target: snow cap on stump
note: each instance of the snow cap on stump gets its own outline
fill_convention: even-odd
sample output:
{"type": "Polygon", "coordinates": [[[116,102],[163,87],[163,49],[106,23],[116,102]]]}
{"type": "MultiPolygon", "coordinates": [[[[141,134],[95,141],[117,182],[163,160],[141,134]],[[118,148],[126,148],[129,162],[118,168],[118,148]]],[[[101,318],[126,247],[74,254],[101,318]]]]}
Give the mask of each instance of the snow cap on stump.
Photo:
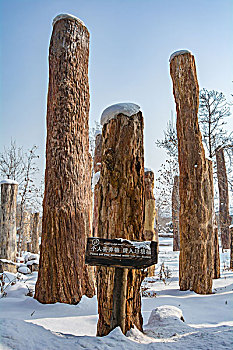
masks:
{"type": "Polygon", "coordinates": [[[12,185],[13,184],[18,185],[18,182],[14,180],[8,179],[4,179],[6,180],[2,180],[0,183],[2,185],[3,184],[7,184],[12,185]]]}
{"type": "Polygon", "coordinates": [[[183,50],[179,50],[174,52],[175,53],[172,53],[170,57],[169,62],[171,62],[173,58],[175,58],[177,56],[182,55],[188,53],[192,55],[193,55],[191,51],[184,49],[183,50]]]}
{"type": "Polygon", "coordinates": [[[133,103],[117,103],[119,104],[115,104],[108,107],[104,110],[101,116],[101,120],[100,121],[101,125],[103,125],[107,123],[112,119],[116,118],[119,114],[123,114],[129,117],[130,117],[136,114],[140,111],[140,106],[137,105],[133,103]]]}
{"type": "Polygon", "coordinates": [[[83,21],[78,18],[77,17],[70,14],[60,14],[56,16],[53,20],[52,25],[54,26],[58,21],[63,19],[67,19],[78,22],[80,24],[86,27],[83,21]]]}

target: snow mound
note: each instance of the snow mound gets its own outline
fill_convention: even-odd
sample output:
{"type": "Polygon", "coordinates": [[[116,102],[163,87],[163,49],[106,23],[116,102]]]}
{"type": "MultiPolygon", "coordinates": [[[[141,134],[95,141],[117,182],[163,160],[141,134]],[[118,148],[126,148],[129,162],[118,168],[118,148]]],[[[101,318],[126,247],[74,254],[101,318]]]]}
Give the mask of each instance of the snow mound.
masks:
{"type": "Polygon", "coordinates": [[[169,61],[170,63],[174,57],[188,53],[192,54],[192,52],[188,50],[177,50],[179,51],[175,51],[175,52],[171,54],[169,61]]]}
{"type": "Polygon", "coordinates": [[[179,308],[169,305],[164,305],[152,310],[151,314],[148,321],[147,325],[144,326],[144,333],[149,336],[159,338],[171,337],[175,335],[175,334],[179,334],[183,333],[190,332],[191,327],[185,324],[182,312],[179,308]]]}
{"type": "Polygon", "coordinates": [[[1,184],[14,184],[18,185],[18,182],[14,180],[10,179],[4,179],[6,180],[2,180],[0,183],[1,184]]]}
{"type": "Polygon", "coordinates": [[[99,181],[100,177],[100,171],[99,171],[95,173],[93,177],[93,185],[96,186],[99,181]]]}
{"type": "Polygon", "coordinates": [[[84,22],[78,18],[72,15],[68,14],[60,14],[56,16],[53,20],[52,25],[54,26],[57,21],[58,23],[58,21],[63,19],[67,19],[75,21],[84,26],[85,26],[84,22]]]}
{"type": "Polygon", "coordinates": [[[101,122],[100,120],[101,125],[103,125],[107,123],[112,119],[116,118],[118,114],[123,114],[129,117],[130,117],[136,114],[140,111],[140,106],[137,105],[133,103],[119,103],[110,106],[104,110],[101,116],[101,122]]]}
{"type": "Polygon", "coordinates": [[[27,267],[23,266],[21,266],[18,268],[18,272],[24,274],[31,274],[31,270],[27,267]]]}

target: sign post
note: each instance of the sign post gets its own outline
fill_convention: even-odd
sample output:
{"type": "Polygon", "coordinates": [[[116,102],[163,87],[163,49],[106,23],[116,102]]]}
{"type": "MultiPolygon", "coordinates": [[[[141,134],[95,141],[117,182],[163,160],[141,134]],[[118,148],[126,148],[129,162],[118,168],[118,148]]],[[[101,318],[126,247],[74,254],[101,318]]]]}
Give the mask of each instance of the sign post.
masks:
{"type": "Polygon", "coordinates": [[[92,237],[87,239],[86,255],[85,260],[86,264],[94,266],[102,266],[115,267],[114,285],[113,292],[113,301],[111,323],[111,330],[120,325],[123,333],[125,333],[126,298],[127,294],[127,279],[128,269],[142,269],[150,267],[158,262],[158,243],[154,241],[149,241],[139,242],[121,239],[104,239],[96,237],[92,237]]]}

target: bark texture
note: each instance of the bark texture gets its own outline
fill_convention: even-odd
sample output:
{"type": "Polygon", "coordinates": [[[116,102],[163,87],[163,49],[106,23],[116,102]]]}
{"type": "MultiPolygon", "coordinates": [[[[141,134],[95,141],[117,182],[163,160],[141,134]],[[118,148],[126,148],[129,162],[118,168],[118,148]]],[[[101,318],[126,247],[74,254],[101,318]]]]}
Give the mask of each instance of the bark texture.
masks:
{"type": "Polygon", "coordinates": [[[88,66],[89,50],[89,32],[82,22],[77,19],[64,16],[54,23],[49,52],[49,80],[47,114],[47,133],[46,156],[45,187],[43,206],[42,237],[39,271],[35,294],[35,298],[41,303],[51,303],[60,302],[72,304],[77,304],[84,294],[91,298],[94,294],[94,286],[90,270],[85,264],[85,249],[87,236],[91,234],[91,157],[89,153],[89,138],[88,134],[89,104],[88,66]]]}
{"type": "MultiPolygon", "coordinates": [[[[144,240],[143,234],[144,228],[144,160],[143,135],[143,120],[142,113],[138,112],[135,116],[129,117],[120,113],[115,119],[111,119],[103,128],[102,161],[100,181],[99,202],[98,236],[104,238],[122,238],[139,241],[144,240]]],[[[113,329],[111,324],[113,304],[113,293],[115,268],[101,267],[98,270],[97,283],[99,319],[97,327],[97,335],[103,336],[109,333],[113,329]]],[[[125,304],[121,306],[125,310],[125,323],[122,329],[125,334],[134,325],[140,330],[142,330],[141,302],[140,289],[141,283],[146,274],[140,270],[128,270],[125,279],[127,284],[125,304]]]]}
{"type": "Polygon", "coordinates": [[[37,212],[32,214],[32,225],[31,242],[31,251],[34,253],[38,254],[39,252],[39,213],[37,212]]]}
{"type": "Polygon", "coordinates": [[[229,227],[230,223],[229,216],[229,202],[228,185],[226,167],[225,163],[224,150],[223,148],[219,147],[216,151],[217,173],[218,182],[219,196],[219,219],[221,235],[222,249],[229,249],[230,247],[230,240],[229,227]]]}
{"type": "Polygon", "coordinates": [[[189,289],[201,294],[212,293],[213,263],[213,197],[210,180],[210,174],[212,171],[212,166],[205,157],[201,134],[198,123],[199,89],[196,72],[195,61],[193,55],[186,51],[185,53],[174,55],[170,63],[170,71],[173,83],[173,91],[176,103],[177,119],[178,150],[180,179],[179,185],[180,207],[179,221],[180,237],[180,250],[179,279],[180,289],[185,291],[189,289]]]}
{"type": "Polygon", "coordinates": [[[18,186],[17,184],[11,184],[5,183],[1,185],[1,200],[0,223],[0,258],[10,260],[14,262],[16,259],[17,246],[16,243],[16,206],[18,186]]]}
{"type": "Polygon", "coordinates": [[[175,176],[174,179],[172,194],[172,215],[173,235],[173,251],[179,251],[180,249],[180,244],[179,225],[179,210],[180,206],[179,193],[179,176],[175,176]]]}
{"type": "MultiPolygon", "coordinates": [[[[157,241],[158,243],[158,238],[156,235],[154,226],[155,224],[156,211],[155,206],[155,199],[153,191],[154,187],[154,175],[153,171],[145,171],[145,215],[144,232],[144,236],[146,241],[157,241]]],[[[148,276],[154,276],[155,269],[155,265],[154,265],[148,268],[148,276]]]]}
{"type": "MultiPolygon", "coordinates": [[[[98,182],[94,184],[94,200],[93,219],[93,228],[92,226],[93,236],[95,236],[95,238],[98,234],[98,215],[99,211],[98,206],[99,208],[98,201],[99,196],[98,195],[100,186],[98,180],[98,182]]],[[[102,145],[102,136],[103,135],[99,134],[96,136],[95,143],[94,163],[94,174],[95,174],[101,171],[101,165],[102,145]]]]}

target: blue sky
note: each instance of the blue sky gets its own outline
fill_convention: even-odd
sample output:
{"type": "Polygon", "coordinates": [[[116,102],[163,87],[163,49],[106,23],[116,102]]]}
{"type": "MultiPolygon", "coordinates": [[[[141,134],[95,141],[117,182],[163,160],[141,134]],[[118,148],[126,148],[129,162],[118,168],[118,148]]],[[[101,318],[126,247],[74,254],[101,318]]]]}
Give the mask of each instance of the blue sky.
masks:
{"type": "MultiPolygon", "coordinates": [[[[1,100],[0,121],[1,125],[0,138],[0,152],[4,145],[9,145],[11,137],[26,149],[35,144],[39,146],[41,175],[44,162],[46,131],[46,105],[48,78],[48,50],[53,18],[59,13],[70,13],[82,19],[90,31],[90,66],[89,70],[91,102],[90,125],[99,120],[104,108],[116,102],[134,102],[140,105],[144,115],[145,127],[144,141],[145,147],[145,165],[157,170],[165,158],[165,153],[154,146],[155,139],[163,137],[163,132],[171,115],[171,110],[175,111],[171,80],[169,73],[169,57],[172,52],[181,49],[190,49],[195,57],[200,88],[214,89],[223,92],[229,101],[232,101],[233,85],[233,59],[232,44],[233,2],[229,0],[210,0],[194,1],[180,0],[174,1],[164,0],[21,0],[0,0],[1,24],[0,30],[1,56],[1,85],[0,96],[1,100]]],[[[233,121],[230,117],[228,127],[233,131],[233,121]]]]}

